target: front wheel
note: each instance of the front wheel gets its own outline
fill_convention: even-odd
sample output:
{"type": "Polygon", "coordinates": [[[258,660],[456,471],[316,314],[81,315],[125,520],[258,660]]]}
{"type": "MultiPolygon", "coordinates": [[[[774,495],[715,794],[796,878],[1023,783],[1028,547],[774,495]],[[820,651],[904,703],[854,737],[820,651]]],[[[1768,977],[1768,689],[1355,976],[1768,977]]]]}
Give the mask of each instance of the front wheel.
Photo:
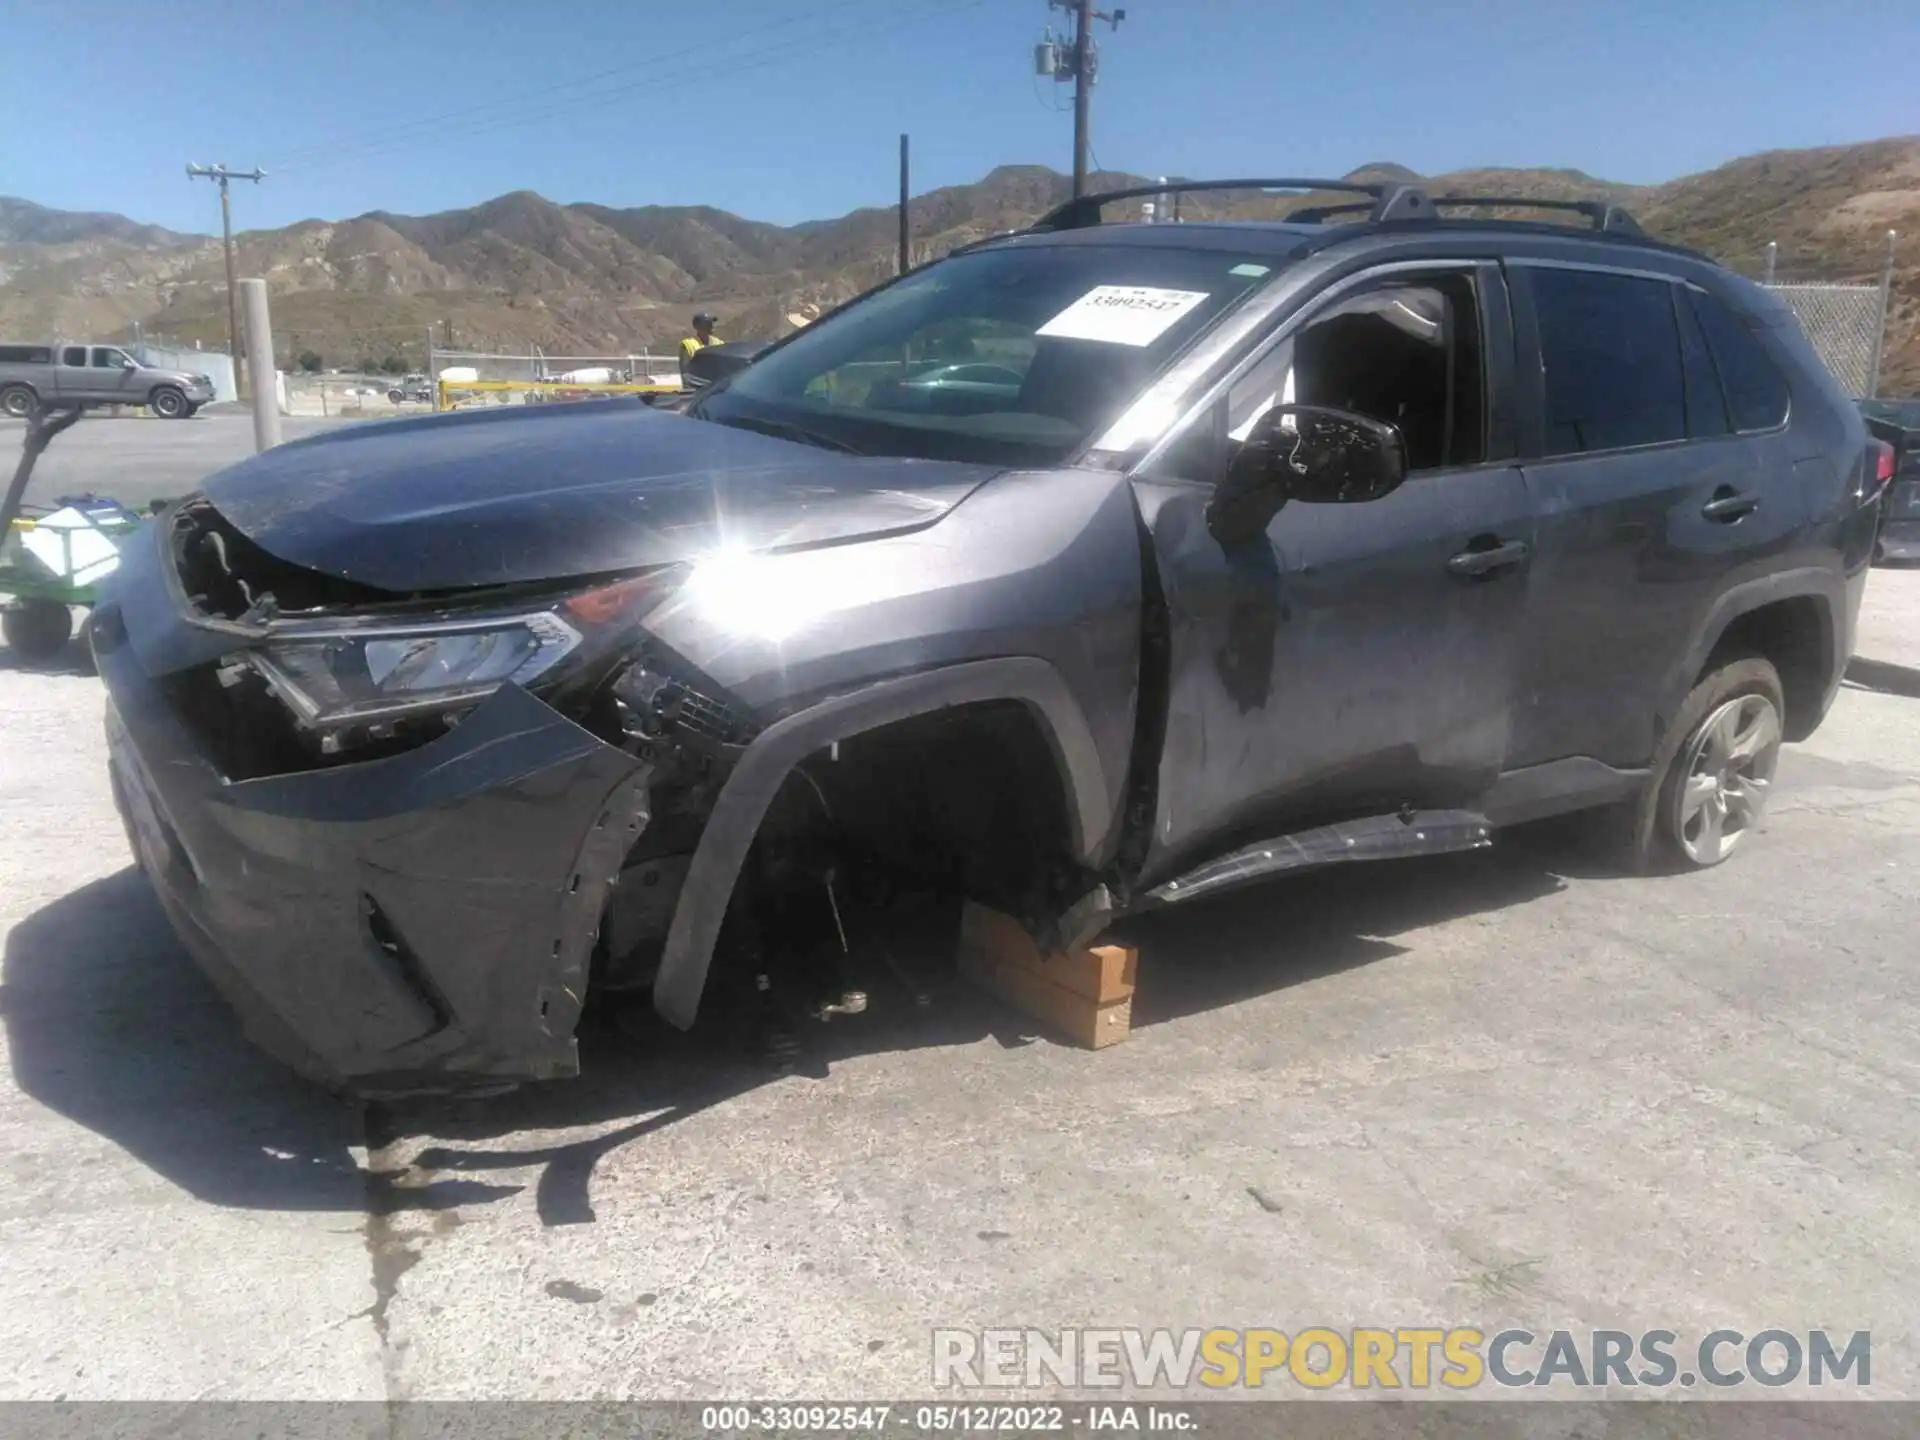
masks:
{"type": "Polygon", "coordinates": [[[1761,823],[1772,787],[1783,736],[1784,706],[1782,687],[1775,667],[1765,659],[1749,658],[1730,663],[1703,677],[1680,708],[1637,808],[1633,852],[1636,869],[1666,871],[1710,868],[1728,859],[1761,823]]]}
{"type": "Polygon", "coordinates": [[[154,389],[149,398],[149,406],[158,417],[165,419],[184,419],[192,412],[183,392],[173,386],[159,386],[154,389]]]}
{"type": "Polygon", "coordinates": [[[56,657],[67,643],[72,633],[71,610],[63,603],[47,599],[33,598],[20,601],[0,615],[0,632],[16,655],[30,663],[43,663],[56,657]]]}

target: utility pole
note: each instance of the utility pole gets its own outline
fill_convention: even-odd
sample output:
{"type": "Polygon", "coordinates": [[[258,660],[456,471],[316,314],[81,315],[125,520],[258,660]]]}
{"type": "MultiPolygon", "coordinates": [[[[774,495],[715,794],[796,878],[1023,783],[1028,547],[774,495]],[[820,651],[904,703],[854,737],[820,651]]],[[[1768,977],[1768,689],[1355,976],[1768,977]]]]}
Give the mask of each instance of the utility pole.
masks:
{"type": "Polygon", "coordinates": [[[1049,0],[1049,6],[1070,12],[1075,17],[1070,44],[1065,46],[1054,40],[1050,27],[1036,54],[1038,72],[1062,82],[1071,78],[1075,85],[1072,195],[1077,198],[1085,192],[1090,149],[1090,101],[1099,62],[1090,27],[1095,21],[1107,22],[1114,31],[1126,17],[1126,10],[1119,7],[1108,13],[1094,8],[1093,0],[1049,0]]]}
{"type": "Polygon", "coordinates": [[[899,199],[898,222],[898,274],[905,274],[910,267],[910,169],[909,136],[902,133],[899,138],[899,199]]]}
{"type": "Polygon", "coordinates": [[[241,334],[237,316],[238,305],[230,204],[230,180],[238,179],[260,182],[266,174],[257,168],[247,171],[232,170],[224,163],[209,165],[189,163],[186,168],[189,178],[207,178],[218,183],[221,200],[228,317],[227,322],[228,353],[232,361],[237,383],[242,373],[238,346],[241,334]]]}

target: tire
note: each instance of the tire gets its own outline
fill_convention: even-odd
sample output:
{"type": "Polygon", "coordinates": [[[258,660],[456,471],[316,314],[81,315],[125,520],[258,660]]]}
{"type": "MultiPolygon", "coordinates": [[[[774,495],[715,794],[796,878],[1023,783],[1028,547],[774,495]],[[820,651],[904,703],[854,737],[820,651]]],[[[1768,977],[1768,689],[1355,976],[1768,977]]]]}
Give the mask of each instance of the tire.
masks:
{"type": "Polygon", "coordinates": [[[0,411],[10,418],[27,419],[38,409],[38,395],[30,386],[16,384],[0,389],[0,411]]]}
{"type": "Polygon", "coordinates": [[[8,644],[18,657],[30,663],[43,663],[57,657],[73,634],[71,612],[63,602],[35,598],[21,601],[0,616],[0,627],[8,644]]]}
{"type": "Polygon", "coordinates": [[[1628,862],[1637,873],[1671,873],[1710,868],[1726,861],[1762,822],[1782,741],[1784,718],[1783,688],[1774,665],[1758,657],[1735,660],[1703,676],[1679,709],[1657,756],[1648,781],[1633,810],[1628,862]]]}
{"type": "Polygon", "coordinates": [[[189,402],[182,418],[191,418],[196,414],[201,407],[199,404],[189,402]]]}
{"type": "Polygon", "coordinates": [[[191,413],[184,393],[176,387],[163,385],[155,388],[150,394],[148,405],[158,417],[165,419],[184,419],[191,413]]]}

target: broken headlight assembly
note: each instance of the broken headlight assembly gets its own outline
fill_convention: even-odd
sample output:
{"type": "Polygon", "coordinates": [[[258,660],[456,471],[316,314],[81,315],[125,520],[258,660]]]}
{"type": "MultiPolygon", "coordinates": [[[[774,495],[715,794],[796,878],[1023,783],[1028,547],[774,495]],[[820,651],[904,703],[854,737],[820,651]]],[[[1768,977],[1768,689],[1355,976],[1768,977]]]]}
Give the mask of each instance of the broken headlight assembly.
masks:
{"type": "Polygon", "coordinates": [[[387,739],[399,723],[428,716],[450,724],[505,683],[542,689],[577,664],[588,663],[622,635],[670,588],[673,572],[655,573],[587,590],[541,608],[518,607],[480,614],[443,614],[419,621],[371,620],[286,624],[262,645],[233,658],[256,672],[292,713],[302,730],[318,735],[323,751],[335,752],[362,739],[387,739]]]}

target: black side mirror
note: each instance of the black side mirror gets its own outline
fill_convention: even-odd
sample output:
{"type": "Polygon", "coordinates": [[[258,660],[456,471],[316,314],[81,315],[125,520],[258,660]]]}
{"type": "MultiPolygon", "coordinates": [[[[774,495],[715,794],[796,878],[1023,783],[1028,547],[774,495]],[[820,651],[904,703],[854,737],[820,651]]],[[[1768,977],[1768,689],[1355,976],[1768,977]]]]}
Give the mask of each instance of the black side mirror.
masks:
{"type": "Polygon", "coordinates": [[[1289,499],[1307,503],[1357,503],[1383,498],[1405,481],[1408,466],[1404,440],[1397,426],[1349,411],[1319,405],[1276,405],[1264,413],[1236,452],[1207,512],[1209,528],[1225,547],[1240,544],[1260,533],[1289,499]]]}

